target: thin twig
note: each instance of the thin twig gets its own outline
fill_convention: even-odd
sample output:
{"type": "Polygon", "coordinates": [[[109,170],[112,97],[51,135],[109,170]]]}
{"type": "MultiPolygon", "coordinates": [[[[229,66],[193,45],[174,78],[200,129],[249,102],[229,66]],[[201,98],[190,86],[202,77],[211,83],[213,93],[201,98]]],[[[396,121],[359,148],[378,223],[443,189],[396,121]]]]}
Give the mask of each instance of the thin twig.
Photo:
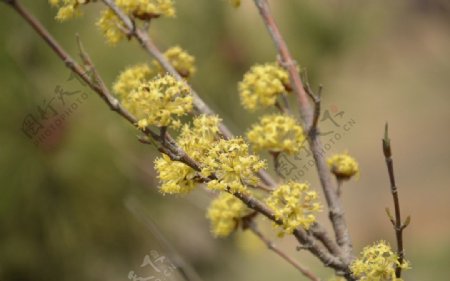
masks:
{"type": "Polygon", "coordinates": [[[395,231],[397,244],[397,250],[398,260],[400,265],[396,265],[396,277],[399,278],[401,277],[402,265],[404,261],[403,234],[403,230],[407,227],[410,221],[410,217],[409,216],[403,224],[401,217],[399,197],[398,192],[398,188],[396,185],[393,164],[391,147],[390,143],[390,139],[388,135],[388,125],[386,122],[385,129],[385,135],[382,141],[383,147],[383,154],[384,154],[390,181],[390,189],[393,197],[395,214],[395,219],[393,218],[388,209],[386,210],[389,217],[393,225],[395,231]]]}
{"type": "Polygon", "coordinates": [[[306,84],[306,90],[309,96],[310,96],[314,103],[314,107],[313,120],[308,130],[308,132],[310,135],[319,133],[318,132],[318,128],[317,128],[320,115],[321,111],[321,95],[323,87],[320,84],[318,90],[317,95],[314,94],[308,82],[306,84]]]}
{"type": "MultiPolygon", "coordinates": [[[[333,181],[324,156],[322,144],[317,134],[310,134],[308,140],[316,165],[319,177],[324,193],[329,212],[329,216],[332,223],[336,238],[337,243],[343,248],[343,257],[346,264],[350,264],[352,257],[352,244],[348,227],[346,223],[342,206],[336,191],[335,184],[333,181]]],[[[296,62],[293,60],[288,48],[272,15],[268,5],[267,0],[253,0],[273,41],[278,52],[280,60],[282,64],[288,72],[293,90],[296,94],[300,111],[304,124],[305,128],[310,128],[313,121],[313,111],[309,103],[307,94],[298,72],[296,62]]]]}
{"type": "Polygon", "coordinates": [[[311,280],[316,281],[320,281],[321,279],[319,278],[312,272],[307,268],[291,257],[284,252],[279,248],[262,233],[257,227],[255,223],[251,220],[247,225],[244,221],[245,226],[244,227],[252,231],[261,241],[265,243],[268,249],[272,251],[278,255],[283,259],[293,266],[298,270],[306,277],[311,280]]]}

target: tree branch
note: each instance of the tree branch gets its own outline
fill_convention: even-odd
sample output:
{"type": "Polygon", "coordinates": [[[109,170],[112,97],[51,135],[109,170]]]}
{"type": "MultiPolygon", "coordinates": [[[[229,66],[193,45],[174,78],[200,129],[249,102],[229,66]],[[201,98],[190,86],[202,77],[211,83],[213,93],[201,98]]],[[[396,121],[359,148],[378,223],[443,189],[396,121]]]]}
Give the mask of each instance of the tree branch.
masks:
{"type": "MultiPolygon", "coordinates": [[[[329,211],[329,216],[332,223],[338,245],[342,246],[343,252],[343,257],[346,264],[349,264],[352,259],[352,244],[348,228],[344,217],[344,213],[338,196],[337,196],[335,184],[332,178],[325,159],[324,152],[321,142],[317,134],[309,134],[308,140],[316,165],[320,181],[322,186],[329,211]]],[[[305,128],[310,128],[314,121],[313,111],[308,100],[308,95],[297,71],[297,66],[290,53],[288,48],[270,11],[267,0],[253,0],[273,41],[278,52],[281,62],[289,74],[291,85],[297,97],[298,103],[305,128]]]]}
{"type": "Polygon", "coordinates": [[[398,259],[400,266],[396,265],[396,277],[399,278],[401,277],[402,265],[404,261],[403,234],[403,230],[407,227],[410,221],[410,217],[409,216],[403,224],[401,217],[399,197],[398,193],[398,189],[396,185],[393,164],[391,147],[390,143],[390,139],[388,135],[388,125],[386,122],[385,129],[385,135],[382,141],[383,147],[383,154],[384,154],[390,181],[390,188],[393,198],[395,214],[395,218],[394,219],[387,208],[386,210],[388,215],[393,225],[395,231],[397,244],[397,251],[398,259]]]}

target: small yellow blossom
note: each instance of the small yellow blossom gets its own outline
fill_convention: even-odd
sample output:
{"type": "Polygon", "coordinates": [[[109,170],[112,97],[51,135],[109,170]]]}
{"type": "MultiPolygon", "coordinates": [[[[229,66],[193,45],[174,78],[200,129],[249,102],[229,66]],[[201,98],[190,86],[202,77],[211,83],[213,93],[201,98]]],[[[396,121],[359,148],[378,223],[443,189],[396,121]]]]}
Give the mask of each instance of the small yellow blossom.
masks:
{"type": "Polygon", "coordinates": [[[202,174],[204,177],[208,177],[214,174],[217,179],[208,182],[208,188],[216,190],[226,190],[228,187],[231,192],[246,192],[244,183],[253,185],[258,183],[258,178],[255,174],[256,172],[265,167],[265,162],[260,160],[257,156],[248,154],[248,146],[242,138],[232,138],[234,139],[226,140],[222,139],[215,143],[208,152],[203,162],[204,166],[202,170],[202,174]]]}
{"type": "Polygon", "coordinates": [[[150,80],[155,73],[153,72],[147,64],[140,64],[129,67],[120,73],[113,86],[113,90],[118,97],[122,99],[126,98],[132,91],[137,89],[143,82],[150,80]]]}
{"type": "Polygon", "coordinates": [[[327,161],[332,173],[339,179],[342,180],[347,180],[349,179],[356,174],[359,173],[359,168],[358,164],[355,159],[350,156],[346,153],[342,154],[338,154],[334,155],[327,160],[327,161]]]}
{"type": "Polygon", "coordinates": [[[243,79],[239,84],[239,91],[243,107],[248,110],[253,111],[259,107],[266,107],[274,105],[276,102],[277,97],[287,91],[285,86],[289,85],[289,80],[288,73],[281,67],[274,63],[269,63],[262,65],[255,65],[245,74],[243,79]]]}
{"type": "Polygon", "coordinates": [[[49,2],[51,6],[58,7],[59,9],[55,18],[59,21],[61,22],[72,19],[73,18],[80,15],[82,13],[78,10],[79,6],[85,4],[89,2],[88,0],[49,0],[49,2]]]}
{"type": "Polygon", "coordinates": [[[274,152],[284,152],[290,154],[297,153],[303,145],[305,140],[304,131],[294,118],[286,115],[275,114],[271,115],[263,116],[258,124],[253,125],[251,129],[246,135],[256,151],[267,150],[274,152]]]}
{"type": "Polygon", "coordinates": [[[207,218],[210,220],[212,233],[217,237],[225,237],[229,235],[237,228],[239,219],[248,214],[249,210],[244,203],[232,195],[228,193],[222,192],[217,198],[213,200],[208,209],[207,214],[207,218]]]}
{"type": "Polygon", "coordinates": [[[292,233],[296,228],[300,226],[307,229],[317,220],[314,212],[318,211],[322,208],[318,202],[318,194],[314,191],[311,190],[309,185],[305,183],[299,183],[291,181],[279,186],[276,190],[272,192],[271,196],[265,201],[269,207],[274,213],[277,219],[282,220],[284,232],[288,234],[292,233]]]}
{"type": "Polygon", "coordinates": [[[163,154],[162,157],[155,159],[155,168],[158,173],[158,177],[161,183],[160,190],[163,193],[168,194],[172,194],[187,193],[194,189],[196,184],[194,180],[193,180],[197,173],[192,168],[181,162],[176,161],[172,161],[167,155],[163,154]]]}
{"type": "Polygon", "coordinates": [[[100,30],[104,35],[107,42],[111,45],[115,45],[122,40],[126,38],[126,36],[122,30],[127,30],[126,29],[123,23],[111,9],[107,9],[103,11],[102,10],[101,15],[96,24],[100,30]]]}
{"type": "Polygon", "coordinates": [[[143,20],[147,20],[161,16],[174,17],[175,13],[174,4],[172,0],[115,0],[117,6],[124,10],[127,14],[135,16],[135,17],[143,20]]]}
{"type": "MultiPolygon", "coordinates": [[[[170,48],[164,52],[164,55],[175,69],[182,77],[186,78],[190,77],[195,74],[196,70],[195,63],[195,58],[180,47],[176,46],[170,48]]],[[[155,65],[159,72],[164,72],[164,70],[160,64],[156,60],[152,63],[155,65]]]]}
{"type": "Polygon", "coordinates": [[[402,279],[396,277],[395,272],[395,268],[399,266],[404,269],[409,269],[409,264],[407,260],[400,264],[397,254],[393,252],[390,246],[384,241],[379,241],[373,245],[365,247],[358,258],[351,263],[350,269],[353,274],[358,280],[375,281],[401,281],[402,279]]]}
{"type": "Polygon", "coordinates": [[[171,126],[172,122],[176,122],[176,116],[182,116],[188,113],[192,110],[193,102],[190,90],[186,84],[177,80],[169,74],[162,76],[158,76],[151,80],[142,83],[138,88],[134,90],[125,98],[123,103],[126,108],[139,119],[138,125],[143,128],[144,124],[162,127],[171,126]]]}
{"type": "Polygon", "coordinates": [[[181,130],[179,137],[177,138],[177,142],[182,149],[192,158],[197,161],[202,162],[204,158],[208,152],[214,144],[218,138],[218,134],[219,130],[218,126],[221,120],[217,116],[205,115],[201,115],[194,118],[192,126],[184,125],[181,130]]]}

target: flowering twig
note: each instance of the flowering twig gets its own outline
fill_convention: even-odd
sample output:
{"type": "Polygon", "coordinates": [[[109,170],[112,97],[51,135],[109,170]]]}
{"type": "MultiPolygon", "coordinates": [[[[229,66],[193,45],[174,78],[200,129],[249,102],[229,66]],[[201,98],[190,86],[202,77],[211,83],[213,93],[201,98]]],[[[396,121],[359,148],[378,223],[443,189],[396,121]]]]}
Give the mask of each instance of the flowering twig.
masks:
{"type": "Polygon", "coordinates": [[[301,273],[309,279],[315,281],[320,281],[320,279],[312,272],[310,270],[288,255],[279,248],[262,233],[257,227],[253,220],[249,220],[248,223],[244,220],[244,228],[250,230],[266,245],[268,249],[272,251],[278,255],[283,259],[300,271],[301,273]]]}
{"type": "MultiPolygon", "coordinates": [[[[36,19],[16,0],[4,1],[9,5],[30,24],[33,28],[62,60],[67,64],[65,65],[86,82],[89,87],[93,90],[106,102],[109,107],[135,126],[136,126],[138,119],[121,106],[121,104],[112,95],[105,85],[101,82],[102,80],[98,73],[94,72],[94,80],[91,79],[83,68],[73,60],[70,56],[56,41],[48,32],[37,19],[36,19]]],[[[305,231],[301,229],[294,230],[294,235],[301,244],[308,245],[309,251],[316,256],[326,265],[338,270],[347,270],[346,264],[342,263],[340,258],[333,255],[320,245],[305,231]]],[[[183,162],[198,172],[201,165],[191,158],[180,148],[176,144],[172,138],[167,134],[166,139],[163,141],[161,136],[147,127],[142,130],[145,134],[154,139],[157,143],[161,144],[160,151],[166,154],[173,160],[183,162]]],[[[246,194],[240,193],[232,193],[250,208],[262,214],[279,225],[283,222],[276,218],[272,211],[260,201],[246,194]]],[[[81,48],[83,60],[88,64],[91,69],[95,69],[86,52],[81,48]]]]}
{"type": "MultiPolygon", "coordinates": [[[[130,17],[125,13],[111,0],[102,0],[107,6],[111,8],[128,29],[127,34],[135,38],[148,54],[154,57],[161,65],[164,69],[180,81],[186,82],[185,81],[155,44],[153,43],[146,30],[142,30],[136,27],[130,17]]],[[[212,110],[199,96],[192,88],[188,85],[194,98],[194,106],[198,113],[201,113],[210,115],[215,114],[212,110]]],[[[278,185],[275,180],[265,171],[261,170],[258,174],[265,184],[272,189],[278,185]]],[[[333,205],[334,207],[330,209],[330,217],[332,217],[334,221],[339,222],[343,215],[340,206],[337,207],[333,205]]],[[[224,138],[228,139],[233,137],[233,135],[227,127],[223,123],[219,123],[219,128],[224,138]]],[[[339,237],[350,237],[344,235],[346,231],[340,231],[341,235],[337,235],[338,237],[337,242],[346,240],[339,237]]],[[[325,161],[320,153],[316,153],[316,157],[322,157],[326,172],[328,172],[325,161]]],[[[331,185],[331,178],[326,181],[330,183],[326,186],[331,186],[331,190],[334,190],[331,185]]],[[[327,235],[317,235],[322,239],[327,235]]],[[[340,224],[346,227],[345,222],[340,224]]],[[[330,241],[328,238],[328,245],[330,241]]],[[[316,151],[322,151],[317,149],[316,151]]],[[[264,190],[266,188],[260,188],[264,190]]]]}
{"type": "MultiPolygon", "coordinates": [[[[317,134],[309,134],[308,140],[316,165],[320,181],[322,186],[329,211],[329,216],[332,223],[336,238],[337,243],[343,248],[343,257],[346,264],[349,264],[352,258],[352,244],[348,228],[345,220],[342,206],[336,192],[335,184],[333,181],[323,154],[322,144],[317,134]]],[[[308,100],[308,95],[298,73],[297,66],[291,55],[287,46],[272,15],[268,5],[267,0],[253,0],[257,7],[265,25],[277,49],[281,63],[288,72],[292,88],[296,94],[301,114],[305,128],[309,128],[314,121],[313,111],[308,100]]]]}
{"type": "Polygon", "coordinates": [[[402,265],[404,260],[403,237],[403,230],[409,225],[410,221],[409,215],[405,221],[406,222],[402,222],[400,210],[400,205],[398,193],[398,188],[396,185],[393,164],[391,147],[390,143],[390,139],[388,135],[388,125],[386,122],[385,129],[385,133],[384,137],[382,141],[383,147],[383,154],[384,154],[390,181],[390,189],[393,197],[395,214],[395,219],[391,214],[388,208],[386,208],[387,215],[388,215],[393,226],[395,231],[397,244],[397,253],[398,257],[399,265],[396,266],[396,277],[399,278],[401,277],[402,265]]]}

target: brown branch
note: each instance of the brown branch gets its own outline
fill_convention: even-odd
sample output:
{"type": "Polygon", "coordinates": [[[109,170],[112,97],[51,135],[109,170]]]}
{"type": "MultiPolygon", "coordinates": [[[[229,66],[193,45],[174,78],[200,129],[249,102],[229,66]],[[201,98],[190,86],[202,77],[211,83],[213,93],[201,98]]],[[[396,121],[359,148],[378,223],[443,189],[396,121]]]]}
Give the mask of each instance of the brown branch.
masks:
{"type": "MultiPolygon", "coordinates": [[[[332,223],[338,245],[342,246],[343,252],[343,257],[346,264],[349,264],[352,258],[352,244],[349,231],[346,223],[342,206],[336,192],[335,184],[332,178],[325,159],[323,147],[317,134],[309,134],[308,140],[316,165],[320,181],[322,186],[329,211],[329,216],[332,223]]],[[[277,25],[270,11],[267,0],[253,0],[273,41],[278,52],[282,64],[288,72],[293,90],[296,94],[300,111],[304,124],[305,128],[310,128],[313,121],[313,111],[308,100],[308,95],[300,78],[295,61],[293,60],[286,43],[283,38],[277,25]]]]}
{"type": "Polygon", "coordinates": [[[410,221],[410,217],[409,216],[403,224],[400,211],[400,205],[398,191],[398,187],[396,186],[392,155],[391,147],[390,143],[390,139],[388,135],[388,125],[386,122],[385,129],[385,135],[382,141],[383,147],[383,154],[384,154],[390,181],[390,189],[393,197],[395,214],[395,218],[390,214],[389,209],[386,209],[388,215],[393,225],[395,231],[397,244],[397,250],[398,260],[400,264],[396,266],[396,277],[399,278],[401,277],[402,265],[404,261],[403,234],[403,230],[407,227],[410,221]]]}
{"type": "MultiPolygon", "coordinates": [[[[10,0],[8,1],[2,0],[8,4],[31,26],[61,59],[65,62],[66,66],[86,82],[89,87],[97,93],[107,104],[110,108],[124,118],[134,126],[137,127],[137,118],[127,111],[110,92],[104,84],[99,74],[95,71],[95,67],[80,43],[80,50],[82,58],[87,65],[93,70],[94,82],[88,75],[84,69],[73,60],[70,56],[57,42],[48,32],[37,19],[32,16],[17,0],[10,0]]],[[[335,256],[322,247],[305,231],[301,229],[294,230],[294,235],[301,244],[308,245],[308,249],[326,265],[340,271],[348,270],[346,264],[342,262],[340,258],[335,256]]],[[[191,158],[180,148],[176,144],[172,138],[167,134],[166,139],[162,140],[161,136],[146,127],[142,131],[157,142],[161,144],[160,150],[169,156],[172,160],[182,162],[189,166],[195,170],[200,172],[200,164],[191,158]]],[[[276,218],[272,211],[265,206],[262,202],[246,194],[238,193],[232,194],[240,199],[250,208],[262,214],[279,225],[283,222],[276,218]]]]}
{"type": "Polygon", "coordinates": [[[244,222],[244,227],[251,230],[267,247],[267,248],[275,253],[283,259],[293,266],[298,270],[306,277],[311,280],[316,281],[320,281],[321,279],[319,278],[312,272],[307,268],[291,257],[289,256],[280,249],[271,241],[260,231],[252,220],[251,219],[248,223],[244,222]]]}

